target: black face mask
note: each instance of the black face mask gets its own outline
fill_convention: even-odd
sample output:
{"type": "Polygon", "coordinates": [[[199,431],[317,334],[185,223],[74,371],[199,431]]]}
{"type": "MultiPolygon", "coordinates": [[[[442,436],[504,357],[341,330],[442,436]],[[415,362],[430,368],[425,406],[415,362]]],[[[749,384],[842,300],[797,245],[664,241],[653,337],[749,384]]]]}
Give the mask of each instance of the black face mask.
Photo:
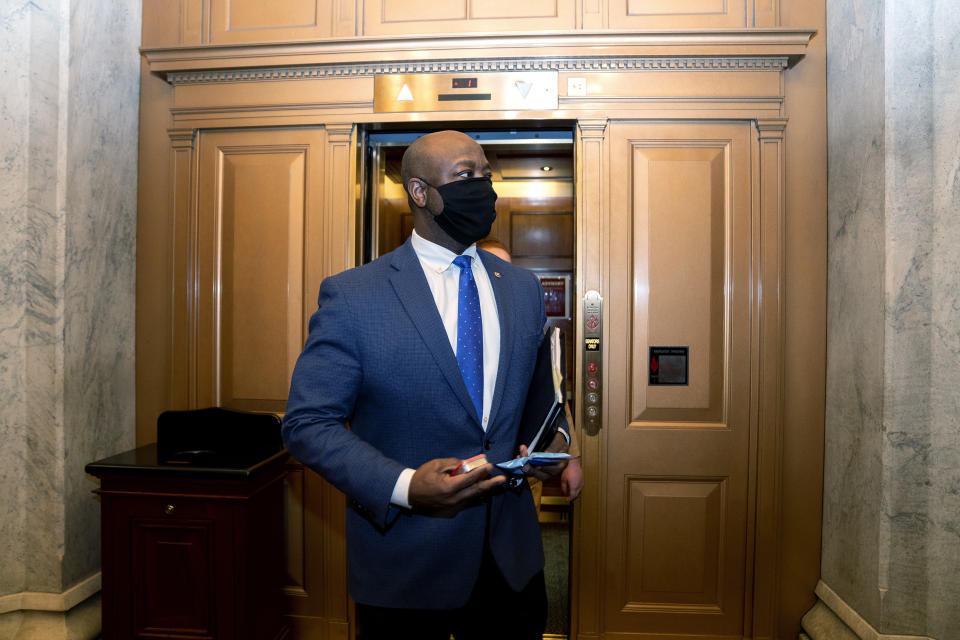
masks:
{"type": "Polygon", "coordinates": [[[488,235],[496,215],[495,204],[497,197],[489,177],[476,177],[452,182],[436,187],[421,179],[424,183],[433,188],[441,195],[444,205],[443,210],[438,214],[434,214],[435,222],[452,238],[463,245],[470,245],[488,235]]]}

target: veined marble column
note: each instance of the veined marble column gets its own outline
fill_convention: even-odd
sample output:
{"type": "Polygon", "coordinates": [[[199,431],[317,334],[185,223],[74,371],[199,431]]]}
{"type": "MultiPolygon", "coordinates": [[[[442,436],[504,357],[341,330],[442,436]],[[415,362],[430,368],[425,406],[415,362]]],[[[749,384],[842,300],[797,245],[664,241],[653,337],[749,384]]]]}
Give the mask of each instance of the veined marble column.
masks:
{"type": "Polygon", "coordinates": [[[804,626],[813,638],[956,637],[960,626],[960,411],[960,10],[950,1],[904,2],[897,0],[830,0],[827,4],[829,195],[829,254],[827,404],[821,600],[805,619],[804,626]]]}
{"type": "Polygon", "coordinates": [[[4,0],[0,5],[0,132],[0,334],[0,622],[0,637],[14,639],[90,638],[99,635],[99,506],[91,492],[98,484],[82,470],[86,463],[134,446],[134,310],[140,14],[140,0],[89,3],[75,0],[4,0]]]}

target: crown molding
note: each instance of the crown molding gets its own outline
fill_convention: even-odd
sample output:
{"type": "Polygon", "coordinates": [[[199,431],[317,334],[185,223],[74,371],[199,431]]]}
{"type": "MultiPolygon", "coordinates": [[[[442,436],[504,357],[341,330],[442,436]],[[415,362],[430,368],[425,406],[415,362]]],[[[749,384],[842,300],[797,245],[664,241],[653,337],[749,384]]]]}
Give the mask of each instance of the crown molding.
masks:
{"type": "Polygon", "coordinates": [[[621,70],[626,63],[632,69],[729,69],[766,70],[787,68],[803,57],[815,30],[781,28],[728,30],[600,32],[551,32],[500,34],[472,34],[468,36],[410,36],[338,39],[278,44],[224,45],[140,49],[151,71],[189,81],[185,72],[234,72],[234,81],[248,79],[271,79],[273,75],[257,78],[249,75],[256,72],[274,73],[273,67],[299,78],[299,72],[314,73],[303,77],[353,76],[380,73],[438,72],[447,70],[490,71],[537,69],[594,71],[621,70]]]}
{"type": "Polygon", "coordinates": [[[648,57],[488,59],[419,61],[317,65],[281,67],[171,71],[166,74],[168,82],[175,85],[202,84],[224,82],[256,82],[282,80],[307,80],[336,77],[357,77],[388,74],[444,73],[463,72],[472,73],[518,71],[596,72],[615,71],[685,70],[702,71],[781,71],[789,66],[787,56],[717,57],[648,57]]]}

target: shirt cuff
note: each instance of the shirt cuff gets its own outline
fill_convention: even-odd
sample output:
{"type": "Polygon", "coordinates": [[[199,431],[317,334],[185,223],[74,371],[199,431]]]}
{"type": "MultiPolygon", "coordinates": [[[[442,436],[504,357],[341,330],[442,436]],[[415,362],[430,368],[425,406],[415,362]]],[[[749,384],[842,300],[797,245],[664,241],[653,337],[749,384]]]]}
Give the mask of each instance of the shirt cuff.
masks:
{"type": "Polygon", "coordinates": [[[411,468],[407,468],[403,470],[398,478],[392,493],[391,504],[409,509],[411,506],[408,499],[409,489],[415,470],[411,468]]]}

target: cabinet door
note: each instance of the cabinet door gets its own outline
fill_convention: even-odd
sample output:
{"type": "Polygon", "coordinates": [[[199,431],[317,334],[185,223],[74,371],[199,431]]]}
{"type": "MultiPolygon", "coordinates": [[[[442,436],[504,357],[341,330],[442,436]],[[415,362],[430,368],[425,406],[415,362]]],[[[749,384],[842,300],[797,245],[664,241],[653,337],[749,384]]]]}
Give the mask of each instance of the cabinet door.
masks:
{"type": "Polygon", "coordinates": [[[363,35],[449,34],[458,33],[496,33],[506,31],[525,31],[575,29],[575,0],[527,0],[520,2],[509,0],[366,0],[364,4],[364,20],[363,35]]]}
{"type": "Polygon", "coordinates": [[[238,636],[233,613],[236,607],[232,587],[235,581],[234,566],[233,509],[227,502],[193,500],[177,496],[156,497],[148,496],[119,497],[107,496],[103,499],[104,527],[111,530],[113,545],[105,550],[111,561],[104,564],[113,570],[104,576],[105,592],[112,596],[104,605],[104,636],[118,639],[148,637],[233,637],[238,636]]]}
{"type": "Polygon", "coordinates": [[[210,43],[225,43],[273,42],[301,40],[316,40],[340,36],[353,36],[356,12],[353,1],[342,0],[285,0],[281,2],[264,2],[260,0],[209,0],[211,26],[210,43]]]}
{"type": "MultiPolygon", "coordinates": [[[[742,28],[754,26],[754,2],[731,2],[727,0],[610,0],[609,8],[610,16],[610,24],[626,29],[688,29],[711,28],[742,28]]],[[[758,17],[765,19],[771,10],[758,12],[758,17]]],[[[774,0],[768,0],[764,5],[773,4],[774,0]]],[[[771,24],[761,24],[757,26],[775,26],[771,24]]]]}
{"type": "Polygon", "coordinates": [[[751,419],[752,315],[758,302],[752,290],[751,144],[749,124],[614,123],[610,125],[609,228],[618,231],[609,235],[604,296],[605,330],[603,473],[598,535],[602,552],[595,575],[602,576],[600,589],[579,594],[584,619],[598,620],[607,637],[738,638],[749,633],[744,624],[749,589],[752,507],[750,493],[751,419]]]}

